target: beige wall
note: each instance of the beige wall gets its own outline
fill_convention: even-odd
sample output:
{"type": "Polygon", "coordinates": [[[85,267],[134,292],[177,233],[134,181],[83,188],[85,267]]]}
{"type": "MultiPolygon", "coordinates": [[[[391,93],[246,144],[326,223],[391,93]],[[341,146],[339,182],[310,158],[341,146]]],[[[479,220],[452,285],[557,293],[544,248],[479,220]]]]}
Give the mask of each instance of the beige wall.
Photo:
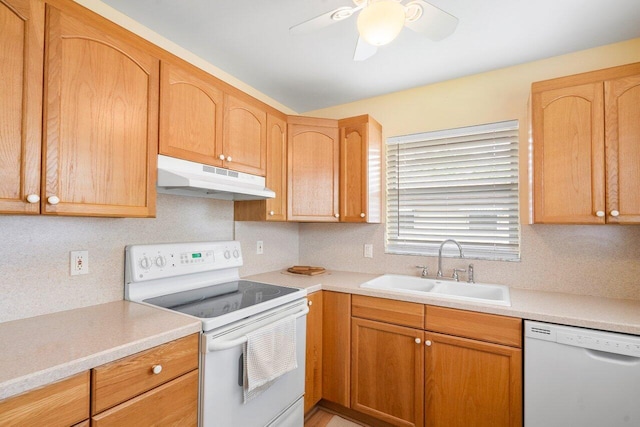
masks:
{"type": "MultiPolygon", "coordinates": [[[[531,82],[640,61],[640,38],[629,41],[552,58],[440,83],[307,113],[313,116],[337,118],[369,113],[381,123],[386,137],[514,119],[520,121],[521,159],[521,222],[528,222],[528,105],[531,82]]],[[[518,287],[634,299],[640,299],[640,226],[560,226],[522,225],[522,259],[519,263],[475,261],[477,279],[486,282],[502,283],[518,287]]],[[[433,258],[384,254],[384,226],[363,226],[306,224],[300,226],[300,263],[318,264],[330,268],[380,273],[391,272],[415,274],[415,266],[427,263],[434,272],[437,262],[433,258]],[[363,243],[374,243],[374,259],[366,259],[362,257],[363,243]]],[[[464,267],[468,262],[447,260],[445,267],[464,267]]]]}

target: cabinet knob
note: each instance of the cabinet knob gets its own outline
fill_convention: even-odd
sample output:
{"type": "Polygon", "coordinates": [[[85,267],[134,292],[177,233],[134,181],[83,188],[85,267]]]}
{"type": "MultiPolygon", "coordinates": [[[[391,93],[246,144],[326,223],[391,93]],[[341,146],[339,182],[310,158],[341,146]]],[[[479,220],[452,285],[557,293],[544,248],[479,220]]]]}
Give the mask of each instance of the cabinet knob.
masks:
{"type": "Polygon", "coordinates": [[[597,217],[604,217],[605,215],[604,211],[597,211],[596,214],[597,217]]]}
{"type": "Polygon", "coordinates": [[[362,218],[366,217],[365,216],[365,213],[361,213],[360,216],[362,218]]]}
{"type": "Polygon", "coordinates": [[[162,369],[162,365],[154,365],[152,368],[152,372],[157,375],[161,373],[163,368],[162,369]]]}
{"type": "Polygon", "coordinates": [[[610,215],[614,217],[618,217],[620,213],[619,212],[618,210],[612,210],[610,213],[610,215]]]}
{"type": "Polygon", "coordinates": [[[333,215],[335,216],[333,217],[339,218],[340,217],[339,213],[337,213],[333,215]]]}
{"type": "Polygon", "coordinates": [[[53,195],[54,196],[50,196],[47,198],[47,202],[52,205],[57,205],[60,201],[60,200],[57,196],[53,195]]]}
{"type": "Polygon", "coordinates": [[[269,210],[269,215],[272,216],[276,213],[272,210],[270,212],[269,210]]]}
{"type": "Polygon", "coordinates": [[[27,202],[33,204],[37,203],[40,201],[40,197],[36,194],[29,194],[26,198],[27,202]]]}
{"type": "Polygon", "coordinates": [[[226,159],[226,161],[230,162],[232,161],[232,157],[231,156],[227,156],[226,159]]]}
{"type": "Polygon", "coordinates": [[[426,340],[425,343],[426,346],[430,346],[432,345],[432,341],[430,340],[426,340]]]}
{"type": "Polygon", "coordinates": [[[225,160],[225,156],[224,154],[220,154],[219,157],[220,160],[225,160]]]}
{"type": "Polygon", "coordinates": [[[415,338],[415,342],[416,344],[420,344],[421,343],[421,339],[419,338],[415,338]]]}
{"type": "Polygon", "coordinates": [[[313,304],[313,302],[312,301],[308,301],[308,306],[312,306],[313,304]]]}

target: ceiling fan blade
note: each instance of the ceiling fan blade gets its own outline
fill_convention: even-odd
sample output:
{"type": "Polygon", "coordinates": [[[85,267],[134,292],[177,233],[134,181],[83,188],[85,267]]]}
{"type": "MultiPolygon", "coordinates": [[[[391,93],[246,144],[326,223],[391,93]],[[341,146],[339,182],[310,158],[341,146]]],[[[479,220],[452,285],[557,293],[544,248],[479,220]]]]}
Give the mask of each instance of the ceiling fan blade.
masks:
{"type": "Polygon", "coordinates": [[[359,37],[356,46],[353,59],[355,61],[363,61],[369,58],[374,55],[377,51],[377,47],[366,43],[362,37],[359,37]]]}
{"type": "Polygon", "coordinates": [[[456,29],[458,22],[458,18],[422,0],[412,0],[404,6],[408,10],[418,7],[422,9],[421,15],[414,22],[408,17],[404,25],[416,32],[421,33],[430,39],[436,41],[442,40],[452,34],[456,29]]]}
{"type": "Polygon", "coordinates": [[[293,26],[289,28],[290,35],[309,33],[320,29],[347,18],[351,16],[356,11],[361,9],[363,7],[349,7],[347,6],[338,8],[315,17],[293,26]]]}

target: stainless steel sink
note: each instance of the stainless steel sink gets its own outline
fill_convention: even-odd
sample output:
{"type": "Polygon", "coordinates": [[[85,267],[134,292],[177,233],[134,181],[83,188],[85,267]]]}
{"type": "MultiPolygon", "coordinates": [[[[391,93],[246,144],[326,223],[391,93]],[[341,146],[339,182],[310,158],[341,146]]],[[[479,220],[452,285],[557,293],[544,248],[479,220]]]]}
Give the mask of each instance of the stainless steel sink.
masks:
{"type": "Polygon", "coordinates": [[[378,289],[388,290],[417,295],[430,296],[448,299],[458,300],[506,306],[511,306],[509,288],[503,285],[477,283],[471,284],[460,282],[433,279],[402,275],[386,274],[371,280],[360,285],[361,288],[378,289]]]}

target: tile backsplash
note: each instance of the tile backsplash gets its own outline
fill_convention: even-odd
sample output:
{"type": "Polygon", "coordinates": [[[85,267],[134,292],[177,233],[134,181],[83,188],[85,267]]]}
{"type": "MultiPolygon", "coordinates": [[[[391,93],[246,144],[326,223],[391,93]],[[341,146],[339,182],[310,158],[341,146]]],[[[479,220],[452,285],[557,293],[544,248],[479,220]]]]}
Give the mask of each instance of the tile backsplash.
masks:
{"type": "MultiPolygon", "coordinates": [[[[453,268],[465,268],[471,261],[475,267],[475,278],[477,282],[504,284],[520,288],[616,298],[640,300],[640,226],[615,226],[522,225],[521,234],[521,262],[466,260],[445,258],[443,262],[445,273],[450,274],[453,268]]],[[[427,265],[433,275],[437,270],[437,257],[384,254],[384,224],[357,225],[337,224],[302,224],[300,228],[300,264],[321,265],[326,268],[378,274],[391,273],[418,275],[417,265],[427,265]],[[363,244],[373,244],[373,258],[363,258],[363,244]]]]}
{"type": "MultiPolygon", "coordinates": [[[[122,299],[124,292],[124,246],[134,244],[234,239],[233,202],[158,194],[157,217],[141,219],[125,218],[96,218],[13,215],[0,215],[0,322],[113,301],[122,299]],[[70,252],[74,250],[89,250],[89,275],[69,276],[70,252]]],[[[260,227],[238,225],[238,237],[245,253],[245,264],[254,261],[249,249],[255,254],[255,241],[249,242],[257,236],[264,241],[265,253],[253,267],[245,267],[246,275],[281,268],[297,262],[298,252],[297,224],[265,224],[260,227]]]]}
{"type": "MultiPolygon", "coordinates": [[[[283,269],[296,264],[319,265],[329,269],[373,273],[417,274],[416,265],[427,264],[432,272],[436,271],[437,258],[384,254],[384,224],[307,224],[251,222],[233,222],[233,202],[159,194],[157,206],[157,217],[152,219],[130,219],[0,215],[0,322],[123,299],[124,247],[128,244],[237,239],[241,242],[245,264],[241,271],[242,276],[283,269]],[[89,250],[89,275],[69,276],[69,257],[72,250],[89,250]],[[373,245],[373,258],[363,258],[363,246],[366,242],[373,245]],[[257,240],[263,241],[264,255],[255,254],[257,240]]],[[[522,228],[522,261],[508,262],[444,259],[445,271],[474,262],[477,282],[506,284],[513,287],[617,298],[640,300],[640,226],[590,226],[526,225],[522,228]]]]}

